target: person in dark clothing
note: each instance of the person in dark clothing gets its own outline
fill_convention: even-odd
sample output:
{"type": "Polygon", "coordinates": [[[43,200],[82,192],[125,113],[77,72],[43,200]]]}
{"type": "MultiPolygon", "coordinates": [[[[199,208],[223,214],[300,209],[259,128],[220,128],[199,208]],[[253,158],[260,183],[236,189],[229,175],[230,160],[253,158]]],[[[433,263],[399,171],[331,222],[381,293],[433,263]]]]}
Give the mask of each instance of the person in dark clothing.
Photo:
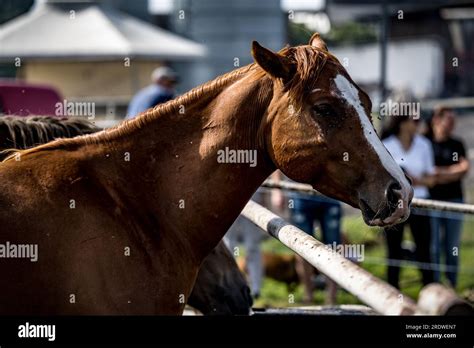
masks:
{"type": "MultiPolygon", "coordinates": [[[[430,188],[430,195],[432,199],[459,203],[463,203],[462,179],[467,173],[469,169],[469,162],[466,156],[465,148],[463,142],[451,136],[455,126],[455,115],[453,110],[443,107],[438,107],[435,111],[430,123],[429,131],[427,135],[432,144],[435,160],[435,169],[439,177],[436,185],[430,188]]],[[[431,252],[433,261],[440,265],[441,259],[441,254],[444,252],[446,269],[446,277],[454,288],[457,282],[457,278],[459,254],[463,215],[459,213],[436,212],[432,218],[432,239],[431,252]]],[[[435,280],[440,282],[440,271],[435,271],[435,280]]]]}
{"type": "Polygon", "coordinates": [[[177,76],[175,72],[168,67],[163,66],[154,70],[152,74],[152,79],[153,83],[139,91],[132,99],[129,105],[127,112],[126,119],[130,119],[136,116],[142,112],[159,104],[167,102],[175,97],[175,90],[174,90],[177,80],[177,76]]]}

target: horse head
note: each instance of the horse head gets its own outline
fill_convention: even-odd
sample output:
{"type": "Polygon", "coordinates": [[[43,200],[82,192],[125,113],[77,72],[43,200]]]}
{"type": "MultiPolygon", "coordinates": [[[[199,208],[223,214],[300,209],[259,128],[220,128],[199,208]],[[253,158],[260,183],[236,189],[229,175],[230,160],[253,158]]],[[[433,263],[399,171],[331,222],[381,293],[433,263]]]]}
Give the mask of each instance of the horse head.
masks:
{"type": "Polygon", "coordinates": [[[365,222],[370,225],[385,226],[400,223],[407,219],[410,211],[409,205],[413,196],[413,190],[407,178],[380,141],[371,121],[371,102],[367,94],[358,87],[341,64],[327,49],[326,45],[316,33],[307,45],[285,48],[276,54],[253,41],[252,53],[255,61],[273,81],[273,96],[267,110],[265,139],[267,151],[273,163],[289,177],[294,180],[311,184],[315,189],[328,196],[338,199],[361,209],[365,222]]]}

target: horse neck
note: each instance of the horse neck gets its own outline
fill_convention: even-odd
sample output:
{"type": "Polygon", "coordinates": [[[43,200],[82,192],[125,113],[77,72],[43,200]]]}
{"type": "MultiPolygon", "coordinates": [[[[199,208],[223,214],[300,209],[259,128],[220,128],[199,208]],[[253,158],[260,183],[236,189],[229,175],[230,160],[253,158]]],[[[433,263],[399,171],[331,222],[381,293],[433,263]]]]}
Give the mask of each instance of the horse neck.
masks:
{"type": "Polygon", "coordinates": [[[138,188],[146,180],[149,184],[143,193],[143,200],[167,227],[163,230],[173,230],[173,238],[182,240],[201,259],[210,252],[223,236],[260,184],[275,168],[266,153],[264,137],[267,108],[272,97],[272,81],[268,78],[254,79],[245,75],[223,87],[212,97],[203,96],[191,104],[184,104],[177,110],[186,110],[183,114],[172,112],[161,115],[124,141],[119,142],[123,149],[131,148],[136,149],[131,162],[138,164],[128,176],[132,181],[139,172],[138,188]],[[256,165],[249,163],[218,163],[219,153],[235,150],[255,151],[256,157],[256,165]]]}

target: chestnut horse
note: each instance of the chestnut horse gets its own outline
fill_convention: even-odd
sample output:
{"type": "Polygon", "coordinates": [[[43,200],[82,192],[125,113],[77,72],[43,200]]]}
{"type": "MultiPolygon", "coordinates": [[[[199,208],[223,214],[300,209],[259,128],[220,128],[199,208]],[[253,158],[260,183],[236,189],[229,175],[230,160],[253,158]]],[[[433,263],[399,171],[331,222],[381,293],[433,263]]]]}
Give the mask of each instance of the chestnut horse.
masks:
{"type": "Polygon", "coordinates": [[[370,120],[370,99],[351,79],[337,59],[329,53],[319,35],[313,35],[309,45],[285,48],[277,54],[253,42],[252,53],[256,63],[231,72],[192,90],[181,97],[151,109],[114,129],[71,139],[61,139],[11,156],[0,164],[0,181],[5,186],[0,195],[0,241],[38,246],[38,262],[17,258],[0,259],[0,275],[4,280],[0,289],[0,313],[8,314],[181,314],[194,283],[201,263],[217,244],[260,184],[277,168],[294,180],[310,184],[322,193],[361,208],[365,221],[370,225],[387,226],[401,222],[408,218],[413,191],[403,172],[380,142],[370,120]],[[235,155],[235,151],[257,155],[250,163],[235,155]],[[221,157],[223,150],[234,155],[221,157]]]}
{"type": "MultiPolygon", "coordinates": [[[[253,301],[250,293],[250,289],[234,258],[224,243],[220,242],[204,260],[201,266],[193,289],[187,303],[206,315],[249,315],[253,301]]],[[[89,121],[77,118],[63,118],[44,116],[5,116],[0,118],[0,160],[9,153],[22,149],[28,148],[51,141],[58,138],[70,138],[78,135],[89,134],[102,130],[89,121]]]]}

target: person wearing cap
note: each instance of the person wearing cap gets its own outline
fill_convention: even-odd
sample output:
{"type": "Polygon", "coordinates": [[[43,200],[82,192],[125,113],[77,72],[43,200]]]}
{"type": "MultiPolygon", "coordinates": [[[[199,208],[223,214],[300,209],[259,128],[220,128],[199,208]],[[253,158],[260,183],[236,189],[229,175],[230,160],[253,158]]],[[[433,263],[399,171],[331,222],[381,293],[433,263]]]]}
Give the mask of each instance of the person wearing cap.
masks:
{"type": "Polygon", "coordinates": [[[163,66],[154,70],[151,76],[152,84],[140,90],[132,99],[128,107],[126,119],[130,119],[147,110],[159,104],[167,102],[175,97],[175,86],[177,82],[177,75],[170,67],[163,66]]]}

